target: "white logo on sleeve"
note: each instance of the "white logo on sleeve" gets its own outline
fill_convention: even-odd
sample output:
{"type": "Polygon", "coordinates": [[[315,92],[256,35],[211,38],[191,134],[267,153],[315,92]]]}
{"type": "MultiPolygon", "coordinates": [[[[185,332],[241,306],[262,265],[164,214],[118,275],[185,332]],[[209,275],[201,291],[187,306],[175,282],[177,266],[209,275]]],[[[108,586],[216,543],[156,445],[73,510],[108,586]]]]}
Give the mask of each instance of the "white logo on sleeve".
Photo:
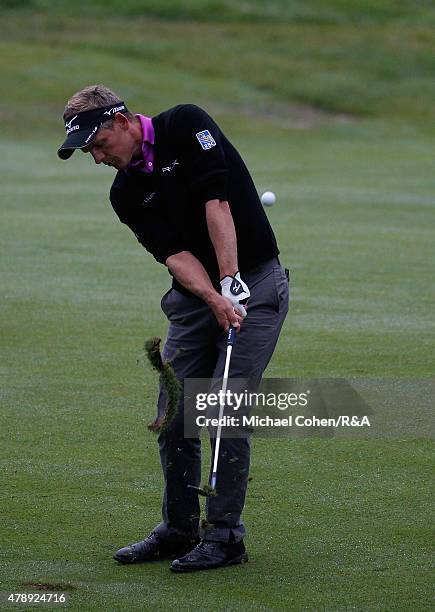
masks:
{"type": "Polygon", "coordinates": [[[198,140],[201,145],[202,149],[206,150],[210,149],[215,146],[216,146],[216,143],[209,131],[210,130],[205,130],[200,132],[196,133],[196,136],[198,140]]]}

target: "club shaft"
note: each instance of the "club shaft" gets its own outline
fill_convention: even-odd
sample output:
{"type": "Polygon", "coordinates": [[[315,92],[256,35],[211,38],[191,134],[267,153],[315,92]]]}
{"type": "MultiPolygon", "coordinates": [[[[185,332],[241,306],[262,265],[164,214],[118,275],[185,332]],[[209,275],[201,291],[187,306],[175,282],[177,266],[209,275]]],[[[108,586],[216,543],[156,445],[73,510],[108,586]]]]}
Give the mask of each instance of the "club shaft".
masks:
{"type": "Polygon", "coordinates": [[[224,372],[220,397],[219,419],[214,450],[213,465],[212,474],[210,484],[213,489],[215,489],[217,474],[217,470],[219,455],[220,440],[221,440],[222,421],[225,405],[224,399],[227,389],[228,378],[232,349],[232,345],[228,343],[224,372]]]}

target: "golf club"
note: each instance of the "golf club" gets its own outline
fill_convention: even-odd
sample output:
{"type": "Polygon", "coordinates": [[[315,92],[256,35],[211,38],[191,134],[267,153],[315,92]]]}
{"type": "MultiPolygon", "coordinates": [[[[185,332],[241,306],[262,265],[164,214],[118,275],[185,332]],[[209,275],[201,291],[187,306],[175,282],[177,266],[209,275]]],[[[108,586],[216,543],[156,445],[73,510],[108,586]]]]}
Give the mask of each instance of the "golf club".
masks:
{"type": "Polygon", "coordinates": [[[216,435],[216,439],[213,456],[212,472],[210,480],[210,484],[203,487],[197,487],[193,485],[188,485],[188,487],[196,490],[199,494],[207,497],[216,495],[217,468],[218,468],[219,453],[222,425],[222,419],[225,406],[224,398],[227,390],[228,376],[232,350],[236,339],[236,327],[230,326],[228,331],[226,351],[226,357],[222,385],[222,391],[220,394],[220,403],[218,427],[216,435]]]}

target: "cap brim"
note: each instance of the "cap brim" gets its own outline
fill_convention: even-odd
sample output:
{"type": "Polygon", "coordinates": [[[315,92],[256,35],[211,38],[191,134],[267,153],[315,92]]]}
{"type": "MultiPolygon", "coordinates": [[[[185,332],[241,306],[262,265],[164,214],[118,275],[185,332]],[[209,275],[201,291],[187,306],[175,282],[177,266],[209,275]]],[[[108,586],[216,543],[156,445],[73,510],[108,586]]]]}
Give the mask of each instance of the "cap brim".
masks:
{"type": "Polygon", "coordinates": [[[66,160],[66,159],[70,158],[76,149],[81,149],[89,145],[98,132],[98,128],[94,127],[83,130],[78,130],[70,133],[59,149],[57,153],[60,159],[66,160]]]}

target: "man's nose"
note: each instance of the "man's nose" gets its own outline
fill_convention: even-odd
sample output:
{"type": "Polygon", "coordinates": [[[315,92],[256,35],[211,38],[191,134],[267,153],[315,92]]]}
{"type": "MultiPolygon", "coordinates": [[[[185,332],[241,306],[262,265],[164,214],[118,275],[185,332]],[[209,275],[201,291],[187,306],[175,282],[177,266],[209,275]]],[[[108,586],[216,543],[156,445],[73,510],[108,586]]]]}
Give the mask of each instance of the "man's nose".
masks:
{"type": "Polygon", "coordinates": [[[96,164],[100,164],[103,160],[104,158],[104,154],[100,151],[93,151],[92,153],[94,160],[96,164]]]}

